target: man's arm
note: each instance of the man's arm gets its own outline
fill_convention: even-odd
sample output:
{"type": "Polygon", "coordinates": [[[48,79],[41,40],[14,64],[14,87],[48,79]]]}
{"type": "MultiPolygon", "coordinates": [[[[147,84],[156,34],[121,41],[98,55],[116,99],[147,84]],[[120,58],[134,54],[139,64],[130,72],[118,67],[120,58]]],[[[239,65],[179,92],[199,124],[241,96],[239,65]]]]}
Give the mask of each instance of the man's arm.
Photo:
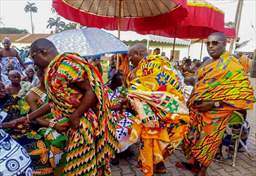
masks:
{"type": "Polygon", "coordinates": [[[91,87],[89,80],[86,79],[85,81],[81,82],[76,84],[81,90],[85,92],[85,93],[82,99],[80,104],[76,110],[71,116],[70,118],[72,126],[72,128],[76,128],[75,129],[79,127],[80,119],[81,115],[89,110],[89,108],[94,107],[96,105],[97,101],[97,97],[91,87]]]}
{"type": "Polygon", "coordinates": [[[17,50],[14,50],[16,54],[16,57],[20,63],[23,68],[25,69],[25,67],[21,59],[17,50]]]}
{"type": "Polygon", "coordinates": [[[37,108],[38,110],[37,101],[37,100],[35,96],[34,97],[34,93],[31,92],[25,96],[25,99],[26,101],[29,105],[32,112],[36,110],[37,108]]]}
{"type": "Polygon", "coordinates": [[[12,120],[12,121],[0,124],[0,128],[14,128],[18,126],[16,125],[23,123],[27,123],[29,121],[33,121],[31,120],[36,119],[40,117],[49,112],[50,112],[50,105],[51,104],[47,103],[45,104],[35,111],[29,114],[25,117],[22,117],[18,119],[12,120]]]}

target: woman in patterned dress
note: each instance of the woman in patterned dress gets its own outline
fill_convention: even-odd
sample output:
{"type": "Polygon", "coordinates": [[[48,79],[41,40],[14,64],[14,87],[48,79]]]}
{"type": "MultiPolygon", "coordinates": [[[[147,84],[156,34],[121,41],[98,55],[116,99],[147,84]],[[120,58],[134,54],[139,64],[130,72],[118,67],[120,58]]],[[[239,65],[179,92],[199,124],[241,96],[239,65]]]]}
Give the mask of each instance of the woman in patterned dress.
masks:
{"type": "MultiPolygon", "coordinates": [[[[1,152],[0,161],[0,175],[7,176],[7,175],[28,176],[32,176],[32,170],[30,167],[31,160],[25,149],[18,143],[7,133],[9,130],[3,131],[5,130],[0,129],[0,154],[1,152]]],[[[4,84],[0,81],[0,126],[2,126],[2,122],[5,122],[11,119],[14,119],[21,114],[20,113],[19,107],[16,100],[7,94],[4,84]]]]}

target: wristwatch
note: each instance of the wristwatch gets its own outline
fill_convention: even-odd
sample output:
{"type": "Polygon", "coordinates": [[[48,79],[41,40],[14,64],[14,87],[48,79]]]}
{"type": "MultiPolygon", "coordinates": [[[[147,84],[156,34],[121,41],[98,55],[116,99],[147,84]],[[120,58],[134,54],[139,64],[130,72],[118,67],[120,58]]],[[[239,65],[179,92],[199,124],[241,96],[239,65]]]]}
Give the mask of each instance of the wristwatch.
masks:
{"type": "Polygon", "coordinates": [[[55,121],[50,121],[49,126],[50,128],[54,128],[54,126],[55,126],[57,122],[55,121]]]}
{"type": "Polygon", "coordinates": [[[219,101],[215,101],[214,104],[214,105],[215,108],[219,108],[221,104],[220,103],[219,101]]]}

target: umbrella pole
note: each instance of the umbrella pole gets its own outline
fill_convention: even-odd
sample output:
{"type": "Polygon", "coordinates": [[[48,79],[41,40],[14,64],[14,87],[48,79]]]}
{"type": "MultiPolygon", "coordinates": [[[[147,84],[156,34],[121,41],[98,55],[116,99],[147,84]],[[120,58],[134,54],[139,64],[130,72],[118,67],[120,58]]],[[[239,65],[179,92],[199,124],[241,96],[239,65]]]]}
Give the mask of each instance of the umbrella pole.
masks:
{"type": "MultiPolygon", "coordinates": [[[[120,18],[118,18],[118,38],[120,41],[120,18]]],[[[120,62],[119,58],[119,54],[117,54],[117,58],[116,67],[117,71],[119,68],[119,62],[120,62]]]]}
{"type": "Polygon", "coordinates": [[[188,59],[190,55],[190,52],[191,42],[188,47],[188,59]]]}
{"type": "Polygon", "coordinates": [[[147,41],[147,50],[149,51],[150,42],[148,38],[147,41]]]}
{"type": "MultiPolygon", "coordinates": [[[[117,26],[118,24],[118,38],[120,41],[120,28],[122,13],[122,6],[123,0],[119,0],[119,11],[118,22],[117,26]]],[[[118,71],[119,67],[119,56],[121,55],[117,54],[117,61],[116,68],[118,71]]]]}
{"type": "Polygon", "coordinates": [[[174,54],[176,42],[176,36],[174,39],[172,52],[172,56],[171,60],[175,59],[174,58],[174,54]]]}
{"type": "MultiPolygon", "coordinates": [[[[118,18],[118,38],[120,41],[120,18],[118,18]]],[[[117,54],[117,59],[116,68],[118,71],[119,67],[119,54],[117,54]]]]}
{"type": "Polygon", "coordinates": [[[243,5],[244,0],[239,0],[238,3],[236,11],[235,24],[236,35],[234,39],[232,40],[230,45],[229,52],[232,53],[235,47],[235,46],[238,36],[240,25],[241,20],[241,16],[243,5]]]}
{"type": "Polygon", "coordinates": [[[200,62],[202,60],[202,56],[203,48],[203,40],[202,38],[201,45],[200,58],[200,62]]]}

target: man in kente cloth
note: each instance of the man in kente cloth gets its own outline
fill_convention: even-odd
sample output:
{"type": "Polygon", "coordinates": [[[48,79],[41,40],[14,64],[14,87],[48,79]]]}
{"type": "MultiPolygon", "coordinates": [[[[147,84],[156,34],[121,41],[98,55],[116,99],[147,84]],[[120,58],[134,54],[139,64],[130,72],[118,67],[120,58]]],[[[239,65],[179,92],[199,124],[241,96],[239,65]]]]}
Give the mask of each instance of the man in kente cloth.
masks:
{"type": "Polygon", "coordinates": [[[49,100],[46,104],[41,106],[38,110],[34,111],[28,115],[7,125],[11,125],[23,122],[30,122],[34,119],[39,118],[51,111],[54,117],[50,122],[48,126],[68,136],[68,141],[64,151],[65,159],[65,163],[61,175],[68,176],[111,176],[110,165],[110,159],[117,149],[118,144],[115,135],[115,129],[114,122],[109,112],[108,107],[107,95],[104,91],[102,78],[97,68],[96,68],[77,54],[71,53],[58,54],[57,50],[53,43],[46,39],[39,39],[31,44],[30,54],[35,63],[41,70],[45,70],[45,86],[49,100]]]}
{"type": "Polygon", "coordinates": [[[151,55],[147,56],[147,48],[142,44],[136,44],[130,47],[129,52],[130,60],[134,67],[134,68],[128,76],[128,98],[130,99],[131,103],[138,114],[134,121],[130,138],[131,142],[135,142],[140,138],[140,146],[139,165],[142,171],[145,176],[151,176],[155,173],[165,173],[166,169],[164,165],[164,161],[167,155],[177,147],[183,139],[188,128],[187,124],[189,120],[188,111],[186,106],[180,79],[174,70],[174,68],[169,61],[158,55],[151,55]]]}
{"type": "Polygon", "coordinates": [[[222,141],[223,136],[227,125],[232,114],[238,111],[242,111],[253,108],[254,97],[252,88],[250,85],[249,79],[242,66],[237,59],[225,51],[226,41],[225,35],[222,33],[213,33],[208,37],[207,46],[207,50],[212,59],[209,59],[199,68],[196,83],[192,94],[189,101],[189,107],[191,120],[190,121],[190,129],[185,138],[183,147],[185,154],[189,160],[188,163],[177,163],[176,166],[182,168],[190,170],[199,176],[205,176],[207,169],[212,162],[222,141]]]}

